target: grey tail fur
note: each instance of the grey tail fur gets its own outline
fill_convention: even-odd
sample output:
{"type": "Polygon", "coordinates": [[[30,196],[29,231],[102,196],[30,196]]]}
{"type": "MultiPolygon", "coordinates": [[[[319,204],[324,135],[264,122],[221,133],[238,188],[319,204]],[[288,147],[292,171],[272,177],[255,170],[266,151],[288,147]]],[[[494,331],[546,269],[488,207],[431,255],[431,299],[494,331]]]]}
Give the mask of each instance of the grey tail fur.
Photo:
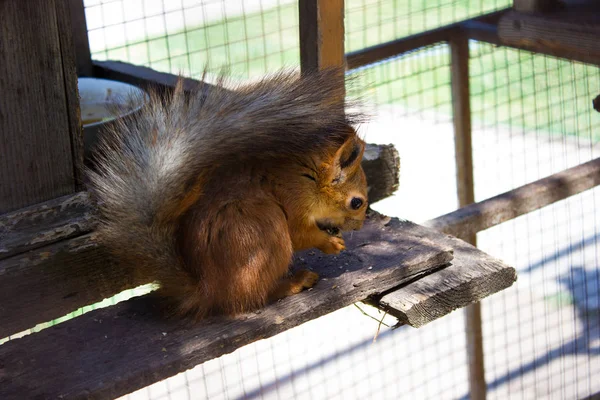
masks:
{"type": "Polygon", "coordinates": [[[99,230],[100,238],[114,255],[147,276],[155,276],[158,282],[164,277],[181,274],[182,284],[193,283],[183,267],[177,251],[175,236],[178,216],[193,204],[194,199],[201,195],[202,182],[215,166],[246,159],[283,158],[310,152],[341,141],[348,125],[357,122],[358,115],[345,114],[340,99],[345,96],[340,81],[343,71],[332,69],[299,77],[292,73],[282,72],[251,85],[232,90],[223,88],[222,81],[216,86],[205,85],[193,93],[185,93],[181,82],[173,93],[164,97],[152,92],[142,110],[118,122],[115,127],[105,132],[99,145],[96,170],[88,170],[92,190],[99,204],[100,224],[99,230]]]}

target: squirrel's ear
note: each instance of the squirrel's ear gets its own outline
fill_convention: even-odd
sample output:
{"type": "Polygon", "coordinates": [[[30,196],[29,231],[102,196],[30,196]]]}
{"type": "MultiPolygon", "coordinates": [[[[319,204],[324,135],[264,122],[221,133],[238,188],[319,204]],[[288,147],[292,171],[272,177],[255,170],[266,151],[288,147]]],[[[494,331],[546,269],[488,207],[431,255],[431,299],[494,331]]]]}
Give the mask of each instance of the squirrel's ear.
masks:
{"type": "Polygon", "coordinates": [[[352,134],[341,146],[336,152],[331,163],[331,173],[330,175],[332,183],[341,183],[358,168],[360,167],[365,147],[365,143],[356,134],[352,134]]]}

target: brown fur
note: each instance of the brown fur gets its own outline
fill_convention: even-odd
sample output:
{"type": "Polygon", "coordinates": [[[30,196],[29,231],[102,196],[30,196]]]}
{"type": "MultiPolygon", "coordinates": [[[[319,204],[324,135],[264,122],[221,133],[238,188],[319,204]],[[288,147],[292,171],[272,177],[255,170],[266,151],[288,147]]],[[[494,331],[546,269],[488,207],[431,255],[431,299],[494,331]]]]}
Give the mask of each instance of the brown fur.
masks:
{"type": "Polygon", "coordinates": [[[296,293],[315,284],[318,277],[310,271],[300,271],[292,277],[286,277],[293,252],[312,247],[333,255],[344,249],[344,242],[337,230],[360,229],[365,218],[366,202],[366,179],[360,166],[365,145],[351,126],[355,116],[344,114],[337,99],[340,94],[335,75],[341,71],[331,70],[299,78],[283,73],[232,93],[218,87],[186,97],[179,87],[172,97],[165,100],[154,94],[141,114],[124,122],[105,136],[97,172],[89,171],[93,191],[100,201],[100,238],[119,259],[139,273],[160,283],[159,293],[172,301],[178,314],[201,318],[214,313],[233,315],[261,307],[268,302],[296,293]],[[360,199],[363,205],[353,210],[352,199],[360,199]]]}

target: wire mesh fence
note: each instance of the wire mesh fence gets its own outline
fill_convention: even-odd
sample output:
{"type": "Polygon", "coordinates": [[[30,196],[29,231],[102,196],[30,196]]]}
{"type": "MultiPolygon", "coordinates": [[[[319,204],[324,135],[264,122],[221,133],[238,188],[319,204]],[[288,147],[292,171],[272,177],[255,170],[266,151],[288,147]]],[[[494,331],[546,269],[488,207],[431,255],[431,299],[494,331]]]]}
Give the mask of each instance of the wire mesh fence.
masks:
{"type": "MultiPolygon", "coordinates": [[[[515,287],[484,301],[484,340],[489,398],[581,398],[600,391],[592,377],[600,371],[600,345],[597,194],[592,190],[478,234],[479,247],[517,267],[521,276],[515,287]]],[[[383,316],[366,307],[373,320],[352,306],[268,339],[249,346],[128,396],[135,399],[226,398],[394,398],[400,393],[418,398],[445,399],[468,398],[464,319],[458,312],[419,330],[403,328],[392,331],[375,321],[383,316]],[[372,338],[381,329],[376,342],[372,338]]],[[[598,116],[589,105],[600,85],[597,67],[471,41],[471,94],[476,198],[481,200],[598,156],[598,116]]],[[[89,35],[95,59],[120,59],[166,71],[199,76],[206,64],[215,69],[226,65],[231,73],[242,78],[256,77],[276,68],[299,66],[297,1],[235,1],[222,0],[197,2],[127,1],[86,1],[89,35]]],[[[394,143],[402,157],[401,188],[396,195],[374,206],[381,212],[421,222],[457,208],[450,86],[450,58],[447,44],[439,44],[351,72],[358,76],[358,85],[349,92],[367,99],[375,120],[361,128],[369,142],[394,143]]],[[[507,7],[511,1],[426,1],[346,0],[346,51],[353,51],[507,7]]]]}
{"type": "MultiPolygon", "coordinates": [[[[222,399],[254,398],[273,399],[332,399],[397,398],[399,393],[411,394],[423,399],[458,398],[468,393],[464,321],[461,313],[455,313],[418,330],[408,327],[391,330],[396,320],[362,303],[338,311],[280,334],[275,337],[246,346],[229,355],[208,362],[170,380],[164,381],[130,395],[127,399],[192,399],[199,398],[222,399]]],[[[363,98],[366,109],[375,119],[360,129],[369,143],[395,144],[402,160],[402,188],[397,195],[376,204],[374,208],[384,213],[418,221],[428,219],[456,208],[453,142],[450,89],[450,57],[447,44],[439,44],[370,66],[353,73],[357,75],[349,89],[350,96],[363,98]]]]}
{"type": "Polygon", "coordinates": [[[349,52],[408,36],[502,9],[512,5],[512,0],[417,0],[345,0],[346,10],[346,51],[349,52]]]}
{"type": "MultiPolygon", "coordinates": [[[[600,383],[593,378],[600,373],[600,297],[598,189],[594,189],[477,234],[479,248],[518,268],[519,280],[512,288],[483,301],[485,362],[489,398],[578,399],[600,391],[600,383]]],[[[381,398],[456,399],[469,397],[463,313],[454,313],[418,330],[406,327],[390,330],[393,319],[365,305],[343,309],[237,351],[129,395],[127,399],[226,399],[249,398],[282,399],[292,398],[325,399],[381,398]]],[[[470,66],[476,199],[481,200],[597,157],[600,116],[590,106],[600,87],[600,74],[597,67],[472,41],[470,66]]],[[[119,60],[198,78],[207,64],[211,73],[226,67],[229,74],[240,79],[255,78],[282,67],[299,67],[298,1],[278,0],[85,0],[90,44],[93,58],[119,60]]],[[[449,45],[440,43],[350,72],[358,78],[348,95],[363,97],[374,120],[360,128],[368,142],[396,145],[402,161],[399,193],[373,206],[382,213],[421,222],[457,209],[451,98],[449,45]]],[[[465,0],[346,0],[346,52],[389,41],[510,6],[510,0],[469,1],[465,0]]]]}
{"type": "Polygon", "coordinates": [[[160,71],[178,73],[197,78],[201,76],[205,68],[210,72],[217,72],[226,66],[228,74],[242,79],[260,76],[266,72],[283,67],[295,67],[299,65],[299,36],[297,2],[288,0],[173,0],[86,0],[85,4],[89,38],[92,57],[99,60],[120,60],[151,67],[160,71]]]}
{"type": "MultiPolygon", "coordinates": [[[[545,398],[578,399],[600,392],[600,385],[593,378],[600,371],[600,322],[598,246],[598,189],[593,189],[478,234],[478,244],[480,248],[502,258],[518,269],[519,280],[513,287],[484,301],[484,320],[487,378],[492,398],[545,398]]],[[[599,114],[592,109],[592,101],[600,87],[600,73],[598,67],[474,42],[472,53],[472,97],[474,125],[474,161],[477,199],[481,200],[595,158],[599,155],[598,138],[599,114]]]]}

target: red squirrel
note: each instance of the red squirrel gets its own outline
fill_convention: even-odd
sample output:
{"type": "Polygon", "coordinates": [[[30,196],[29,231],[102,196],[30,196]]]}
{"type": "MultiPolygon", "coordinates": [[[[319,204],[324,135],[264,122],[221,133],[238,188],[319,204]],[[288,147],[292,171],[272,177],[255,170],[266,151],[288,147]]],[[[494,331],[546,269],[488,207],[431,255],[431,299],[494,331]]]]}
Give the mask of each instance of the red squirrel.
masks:
{"type": "Polygon", "coordinates": [[[258,309],[269,303],[311,287],[318,281],[317,273],[302,269],[291,277],[288,273],[294,251],[316,248],[327,254],[337,254],[345,248],[341,232],[361,229],[367,208],[367,183],[361,164],[365,145],[353,127],[363,116],[345,112],[339,69],[329,69],[300,76],[282,72],[236,90],[225,89],[222,82],[187,94],[180,81],[173,93],[162,96],[151,92],[141,111],[118,122],[103,134],[94,169],[87,172],[99,207],[99,239],[120,262],[145,278],[159,284],[158,294],[165,298],[176,314],[199,319],[215,314],[234,315],[258,309]]]}

